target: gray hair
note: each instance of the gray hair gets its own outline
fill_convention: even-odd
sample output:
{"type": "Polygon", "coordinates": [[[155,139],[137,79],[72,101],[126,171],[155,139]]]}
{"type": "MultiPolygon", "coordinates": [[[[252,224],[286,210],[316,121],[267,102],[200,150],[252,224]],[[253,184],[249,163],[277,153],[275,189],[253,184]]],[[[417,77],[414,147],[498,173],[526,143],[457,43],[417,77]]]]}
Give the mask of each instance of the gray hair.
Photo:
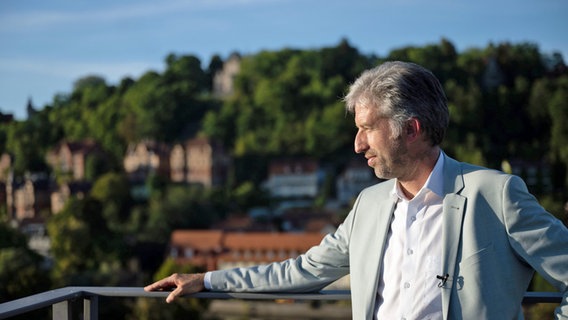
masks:
{"type": "Polygon", "coordinates": [[[372,69],[363,72],[357,80],[350,86],[348,94],[344,98],[347,112],[355,113],[355,105],[359,104],[376,108],[380,115],[389,118],[391,127],[395,136],[399,136],[406,122],[412,118],[417,118],[433,146],[441,144],[446,132],[449,122],[449,113],[445,94],[439,81],[432,72],[416,64],[407,62],[394,61],[384,63],[372,69]]]}

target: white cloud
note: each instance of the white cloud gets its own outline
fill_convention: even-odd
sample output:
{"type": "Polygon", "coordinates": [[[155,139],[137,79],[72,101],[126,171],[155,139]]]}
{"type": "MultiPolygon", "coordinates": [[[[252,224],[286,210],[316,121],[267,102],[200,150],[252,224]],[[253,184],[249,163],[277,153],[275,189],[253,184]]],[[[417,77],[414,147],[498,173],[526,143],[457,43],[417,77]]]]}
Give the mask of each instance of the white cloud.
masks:
{"type": "Polygon", "coordinates": [[[0,73],[7,73],[16,72],[32,74],[41,77],[54,77],[74,81],[83,76],[94,74],[100,75],[110,82],[116,82],[127,76],[135,78],[150,70],[158,70],[148,62],[137,61],[121,62],[107,62],[103,63],[97,62],[76,62],[47,60],[41,61],[36,60],[14,59],[2,59],[0,62],[0,73]]]}
{"type": "Polygon", "coordinates": [[[155,17],[171,13],[198,11],[217,8],[223,8],[239,6],[250,6],[278,2],[288,2],[292,0],[195,0],[191,1],[181,0],[161,2],[148,1],[144,2],[134,2],[127,5],[120,5],[98,8],[96,1],[93,8],[70,9],[59,11],[50,10],[38,11],[31,11],[20,13],[5,12],[0,14],[0,30],[20,30],[30,28],[41,28],[78,23],[107,23],[132,19],[151,17],[155,17]]]}

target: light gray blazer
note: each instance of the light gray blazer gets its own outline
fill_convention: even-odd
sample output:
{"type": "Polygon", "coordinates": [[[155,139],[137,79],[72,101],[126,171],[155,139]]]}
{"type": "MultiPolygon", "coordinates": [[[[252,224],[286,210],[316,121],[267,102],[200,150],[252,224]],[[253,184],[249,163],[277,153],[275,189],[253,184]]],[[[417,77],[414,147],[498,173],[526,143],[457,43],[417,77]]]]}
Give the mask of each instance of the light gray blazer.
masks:
{"type": "MultiPolygon", "coordinates": [[[[556,310],[556,318],[568,317],[568,229],[557,219],[545,211],[529,193],[523,181],[518,177],[456,161],[444,155],[444,172],[443,231],[441,236],[443,243],[442,269],[439,275],[450,274],[442,289],[442,304],[444,319],[522,319],[521,301],[535,270],[563,293],[562,303],[556,310]]],[[[389,180],[370,187],[361,192],[350,213],[334,234],[327,235],[321,243],[297,258],[261,266],[212,272],[212,290],[224,291],[271,292],[306,292],[319,290],[340,277],[350,274],[353,319],[373,319],[377,292],[379,271],[381,267],[384,247],[393,213],[395,201],[390,194],[395,180],[389,180]]]]}

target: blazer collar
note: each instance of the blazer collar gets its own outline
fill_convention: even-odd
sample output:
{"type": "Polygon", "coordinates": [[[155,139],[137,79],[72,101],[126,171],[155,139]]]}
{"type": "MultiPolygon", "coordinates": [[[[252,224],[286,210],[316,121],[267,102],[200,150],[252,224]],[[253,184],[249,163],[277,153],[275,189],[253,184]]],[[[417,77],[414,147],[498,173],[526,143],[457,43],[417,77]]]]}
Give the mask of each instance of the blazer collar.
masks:
{"type": "Polygon", "coordinates": [[[448,195],[449,194],[454,193],[459,194],[464,187],[464,181],[462,172],[462,168],[461,163],[453,159],[448,156],[442,151],[442,156],[444,156],[444,166],[443,170],[444,182],[444,194],[448,195]]]}

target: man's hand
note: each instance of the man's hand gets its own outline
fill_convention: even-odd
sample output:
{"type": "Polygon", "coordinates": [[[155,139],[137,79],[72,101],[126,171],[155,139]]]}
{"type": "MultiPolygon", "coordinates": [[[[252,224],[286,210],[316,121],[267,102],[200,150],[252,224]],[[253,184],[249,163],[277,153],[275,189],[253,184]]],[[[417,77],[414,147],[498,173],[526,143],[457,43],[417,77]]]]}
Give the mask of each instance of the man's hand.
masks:
{"type": "Polygon", "coordinates": [[[174,289],[168,296],[165,302],[170,303],[177,297],[189,294],[198,292],[204,290],[204,278],[205,274],[201,273],[195,274],[177,274],[177,273],[149,285],[144,288],[145,291],[162,291],[174,289]]]}

